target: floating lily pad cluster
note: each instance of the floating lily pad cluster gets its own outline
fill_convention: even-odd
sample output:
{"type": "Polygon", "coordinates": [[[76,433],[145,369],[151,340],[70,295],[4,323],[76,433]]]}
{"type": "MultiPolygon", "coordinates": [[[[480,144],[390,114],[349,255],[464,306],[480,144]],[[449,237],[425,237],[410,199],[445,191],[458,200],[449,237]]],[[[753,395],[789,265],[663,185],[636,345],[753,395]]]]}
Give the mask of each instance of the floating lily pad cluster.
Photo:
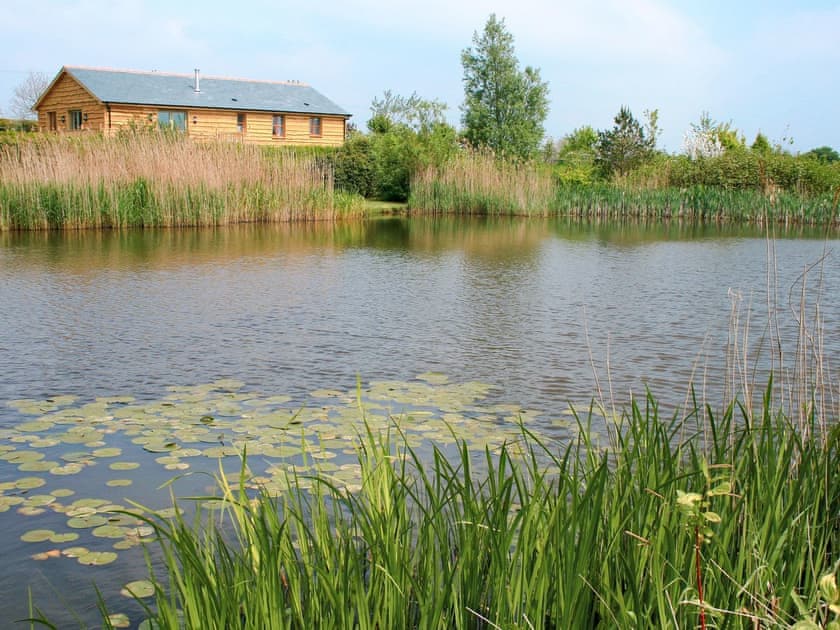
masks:
{"type": "MultiPolygon", "coordinates": [[[[239,456],[248,453],[247,486],[281,494],[292,483],[305,488],[310,481],[303,476],[313,472],[328,476],[335,485],[352,492],[360,489],[361,469],[354,455],[365,421],[372,431],[402,431],[409,446],[421,448],[425,444],[447,445],[464,438],[478,450],[495,449],[517,437],[519,419],[526,421],[540,414],[511,405],[486,404],[492,386],[475,382],[453,384],[442,374],[426,373],[411,381],[377,381],[357,390],[314,390],[303,403],[285,395],[265,395],[244,390],[244,383],[228,379],[191,387],[171,387],[168,395],[157,401],[138,401],[128,396],[101,398],[80,404],[74,396],[58,396],[45,400],[18,400],[7,403],[20,414],[21,422],[0,432],[0,467],[15,466],[20,475],[0,483],[0,513],[14,509],[21,515],[34,517],[46,513],[65,515],[64,531],[37,528],[22,534],[21,541],[46,546],[77,542],[81,533],[99,548],[105,540],[112,546],[106,551],[75,547],[41,549],[32,556],[38,560],[69,556],[86,565],[106,564],[116,559],[116,552],[149,540],[154,532],[141,521],[123,513],[129,506],[89,496],[67,502],[76,492],[63,486],[73,486],[68,480],[92,467],[107,468],[112,477],[103,484],[129,493],[136,480],[143,479],[151,464],[177,475],[196,470],[213,472],[218,460],[231,459],[237,470],[227,478],[238,482],[239,456]]],[[[149,489],[140,487],[133,497],[141,503],[149,489]]],[[[220,507],[220,502],[208,502],[207,507],[220,507]]]]}

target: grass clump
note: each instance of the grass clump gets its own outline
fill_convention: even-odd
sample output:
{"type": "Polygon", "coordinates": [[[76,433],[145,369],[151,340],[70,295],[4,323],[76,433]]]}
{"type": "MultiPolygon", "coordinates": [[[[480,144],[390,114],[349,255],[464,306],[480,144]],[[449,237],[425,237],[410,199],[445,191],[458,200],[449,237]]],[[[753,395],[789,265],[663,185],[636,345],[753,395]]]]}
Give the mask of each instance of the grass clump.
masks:
{"type": "Polygon", "coordinates": [[[754,416],[735,403],[718,415],[698,406],[685,419],[663,419],[652,396],[635,404],[611,426],[607,447],[600,447],[582,420],[578,438],[565,445],[550,444],[523,428],[520,439],[495,452],[475,453],[461,440],[455,457],[436,448],[425,454],[409,446],[399,430],[361,436],[358,447],[359,488],[345,488],[325,472],[309,477],[289,476],[289,490],[279,496],[252,490],[244,462],[238,484],[218,476],[222,512],[188,524],[181,516],[170,521],[147,511],[142,516],[155,528],[163,555],[162,574],[152,576],[156,599],[145,607],[153,628],[540,628],[728,627],[775,627],[828,620],[824,583],[836,568],[840,551],[840,491],[836,463],[840,454],[840,430],[822,431],[814,420],[807,432],[770,408],[768,392],[764,409],[754,416]]]}
{"type": "Polygon", "coordinates": [[[560,215],[590,219],[661,219],[680,218],[694,221],[747,222],[761,225],[774,223],[816,225],[837,224],[840,220],[838,209],[840,188],[827,184],[805,183],[805,178],[778,178],[785,186],[768,176],[754,184],[735,184],[724,178],[714,179],[678,175],[676,166],[671,169],[668,164],[691,163],[686,159],[665,161],[666,166],[649,166],[610,181],[589,181],[576,183],[574,178],[567,180],[534,163],[510,163],[482,153],[462,152],[443,166],[420,171],[412,181],[409,205],[414,210],[430,212],[494,215],[560,215]]]}
{"type": "Polygon", "coordinates": [[[95,135],[43,137],[0,147],[0,230],[23,229],[54,229],[216,225],[245,222],[333,219],[364,213],[363,200],[359,196],[333,191],[332,171],[315,157],[294,152],[268,153],[253,145],[224,142],[197,143],[173,134],[124,133],[112,139],[95,135]]]}

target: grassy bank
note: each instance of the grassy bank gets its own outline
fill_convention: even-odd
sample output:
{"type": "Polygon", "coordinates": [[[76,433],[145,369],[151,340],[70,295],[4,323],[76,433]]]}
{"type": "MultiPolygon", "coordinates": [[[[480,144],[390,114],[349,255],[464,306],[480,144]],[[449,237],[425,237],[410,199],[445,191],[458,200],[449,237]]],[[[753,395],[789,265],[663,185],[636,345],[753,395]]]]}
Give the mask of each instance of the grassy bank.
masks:
{"type": "Polygon", "coordinates": [[[228,520],[214,510],[195,523],[143,513],[157,533],[164,569],[152,577],[154,596],[144,606],[154,628],[496,628],[787,627],[806,619],[822,625],[836,616],[827,606],[840,603],[828,586],[840,560],[840,485],[837,481],[840,435],[834,418],[828,430],[812,416],[804,425],[770,409],[769,395],[754,416],[735,404],[718,416],[700,407],[681,420],[661,418],[654,399],[641,400],[611,427],[609,445],[594,444],[583,421],[578,439],[563,445],[547,443],[523,429],[521,439],[498,452],[473,453],[461,442],[459,456],[419,454],[398,433],[361,435],[358,446],[359,488],[340,490],[328,471],[290,481],[290,490],[277,498],[251,489],[245,465],[239,484],[218,477],[219,501],[228,520]]]}
{"type": "Polygon", "coordinates": [[[702,221],[728,221],[820,225],[840,223],[840,190],[808,193],[790,192],[778,187],[731,187],[690,183],[680,187],[654,185],[650,176],[641,182],[629,177],[613,183],[560,184],[549,170],[536,166],[505,163],[486,155],[462,154],[444,167],[423,170],[413,179],[409,204],[415,211],[474,214],[543,215],[557,214],[587,218],[679,218],[702,221]]]}
{"type": "Polygon", "coordinates": [[[331,172],[312,156],[262,151],[257,147],[234,143],[195,143],[178,136],[136,133],[109,139],[96,136],[66,137],[40,137],[36,140],[0,146],[0,230],[108,227],[216,225],[243,222],[331,219],[364,214],[362,198],[333,191],[331,172]]]}

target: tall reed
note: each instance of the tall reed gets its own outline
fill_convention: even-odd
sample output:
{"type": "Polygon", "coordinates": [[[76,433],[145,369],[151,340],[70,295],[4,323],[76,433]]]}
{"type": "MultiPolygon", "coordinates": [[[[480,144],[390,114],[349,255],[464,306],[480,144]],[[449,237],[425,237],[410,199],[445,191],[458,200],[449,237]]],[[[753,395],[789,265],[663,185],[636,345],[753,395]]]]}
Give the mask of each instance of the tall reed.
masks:
{"type": "Polygon", "coordinates": [[[238,485],[218,476],[219,497],[232,529],[221,526],[218,515],[191,525],[180,516],[170,521],[146,510],[142,516],[155,527],[163,556],[163,573],[155,576],[156,599],[145,608],[154,628],[581,628],[696,627],[701,610],[714,627],[782,627],[803,618],[826,619],[819,597],[819,579],[836,568],[840,550],[840,492],[836,464],[840,455],[840,430],[802,432],[768,405],[753,416],[735,402],[720,416],[698,405],[687,418],[660,418],[656,401],[650,396],[634,403],[612,428],[609,449],[599,448],[591,439],[587,421],[579,421],[580,437],[565,445],[550,444],[523,428],[520,441],[478,458],[462,440],[454,458],[435,448],[428,457],[408,445],[399,431],[363,434],[357,446],[362,488],[354,493],[333,483],[328,472],[290,479],[290,491],[278,497],[249,491],[245,462],[238,485]],[[681,507],[687,497],[705,497],[702,514],[708,529],[700,546],[681,507]],[[709,441],[699,440],[704,427],[709,441]],[[717,492],[708,490],[713,477],[717,492]]]}
{"type": "Polygon", "coordinates": [[[127,133],[111,139],[98,136],[61,136],[0,147],[0,229],[34,229],[104,227],[212,225],[242,222],[329,218],[363,212],[362,199],[333,192],[331,172],[314,158],[287,152],[275,157],[251,145],[226,142],[197,143],[172,134],[127,133]]]}
{"type": "Polygon", "coordinates": [[[450,213],[516,215],[562,215],[584,218],[615,219],[634,218],[657,219],[680,218],[699,221],[735,221],[762,224],[840,224],[840,210],[836,194],[832,191],[803,195],[776,189],[728,188],[719,186],[693,185],[681,188],[664,185],[665,179],[645,179],[645,185],[636,185],[633,180],[581,185],[563,185],[553,179],[550,173],[533,165],[507,163],[485,153],[463,152],[441,168],[429,168],[418,173],[412,181],[409,205],[413,210],[450,213]]]}
{"type": "Polygon", "coordinates": [[[486,152],[464,152],[441,167],[430,167],[420,171],[412,178],[409,205],[412,209],[434,212],[493,215],[494,214],[545,215],[551,212],[553,204],[554,188],[550,175],[531,164],[519,164],[501,160],[486,152]]]}

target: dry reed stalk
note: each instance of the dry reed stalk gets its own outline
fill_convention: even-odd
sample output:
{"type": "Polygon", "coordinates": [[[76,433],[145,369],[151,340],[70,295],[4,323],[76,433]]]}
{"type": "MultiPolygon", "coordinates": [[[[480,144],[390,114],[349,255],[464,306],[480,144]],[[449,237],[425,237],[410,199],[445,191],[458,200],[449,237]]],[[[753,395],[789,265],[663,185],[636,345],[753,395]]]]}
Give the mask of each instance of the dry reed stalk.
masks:
{"type": "Polygon", "coordinates": [[[27,218],[7,217],[0,206],[0,229],[12,227],[36,228],[59,227],[121,227],[127,225],[160,225],[171,226],[220,224],[248,221],[280,221],[294,219],[335,218],[337,213],[331,171],[311,157],[301,157],[290,151],[272,157],[253,145],[225,142],[196,143],[184,138],[162,134],[125,134],[110,139],[97,136],[59,137],[0,149],[0,184],[10,198],[5,205],[17,207],[27,218]],[[44,194],[49,197],[48,209],[42,208],[44,194]]]}

